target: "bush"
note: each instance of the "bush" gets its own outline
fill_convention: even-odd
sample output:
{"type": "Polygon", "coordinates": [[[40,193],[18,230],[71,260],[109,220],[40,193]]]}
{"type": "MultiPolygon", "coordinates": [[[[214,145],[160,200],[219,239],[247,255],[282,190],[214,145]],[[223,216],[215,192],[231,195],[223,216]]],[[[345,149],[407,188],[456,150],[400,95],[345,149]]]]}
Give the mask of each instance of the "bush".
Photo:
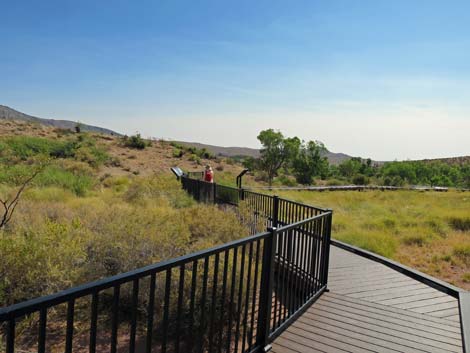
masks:
{"type": "Polygon", "coordinates": [[[458,231],[464,231],[462,232],[470,231],[470,218],[464,218],[452,217],[449,219],[449,223],[452,228],[458,231]]]}
{"type": "Polygon", "coordinates": [[[453,254],[465,263],[465,264],[470,265],[470,244],[462,244],[464,245],[459,245],[455,246],[453,250],[453,254]]]}
{"type": "Polygon", "coordinates": [[[329,186],[335,186],[344,185],[344,182],[338,179],[329,179],[328,181],[327,179],[326,185],[329,186]]]}
{"type": "Polygon", "coordinates": [[[419,235],[415,234],[417,235],[412,235],[406,236],[401,240],[404,245],[411,246],[415,245],[416,246],[423,246],[427,241],[426,237],[422,235],[419,235]]]}
{"type": "Polygon", "coordinates": [[[124,136],[122,142],[123,140],[123,145],[126,147],[132,148],[139,149],[141,150],[146,148],[148,144],[141,136],[140,134],[136,134],[129,137],[128,136],[124,136]]]}
{"type": "Polygon", "coordinates": [[[189,160],[190,161],[194,162],[199,165],[201,165],[201,158],[195,154],[191,154],[193,155],[190,155],[189,160]]]}
{"type": "Polygon", "coordinates": [[[366,176],[361,174],[357,174],[353,179],[352,181],[354,185],[368,185],[370,181],[366,176]]]}
{"type": "Polygon", "coordinates": [[[183,150],[176,148],[172,150],[174,151],[173,152],[172,154],[174,158],[181,158],[184,154],[183,150]]]}
{"type": "Polygon", "coordinates": [[[297,184],[296,180],[288,177],[289,176],[284,175],[280,175],[277,179],[278,182],[282,184],[280,185],[291,187],[296,186],[297,184]]]}

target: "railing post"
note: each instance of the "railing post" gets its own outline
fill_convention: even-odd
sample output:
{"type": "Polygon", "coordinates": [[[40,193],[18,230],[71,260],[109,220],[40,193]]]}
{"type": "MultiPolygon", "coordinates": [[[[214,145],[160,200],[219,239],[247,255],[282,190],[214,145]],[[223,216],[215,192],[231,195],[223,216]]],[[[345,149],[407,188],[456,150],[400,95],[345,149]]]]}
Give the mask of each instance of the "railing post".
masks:
{"type": "Polygon", "coordinates": [[[276,194],[274,197],[273,195],[273,199],[272,216],[272,227],[276,228],[278,227],[278,223],[279,205],[279,198],[276,194]]]}
{"type": "Polygon", "coordinates": [[[323,282],[326,287],[328,284],[329,261],[330,250],[331,244],[331,236],[332,220],[333,212],[331,209],[327,209],[329,213],[326,220],[326,227],[324,236],[325,244],[324,262],[323,277],[323,282]]]}
{"type": "Polygon", "coordinates": [[[213,186],[213,203],[216,204],[217,202],[216,193],[217,185],[214,181],[213,186]]]}
{"type": "Polygon", "coordinates": [[[240,188],[239,191],[239,199],[240,201],[244,201],[245,197],[245,190],[242,188],[240,188]]]}
{"type": "Polygon", "coordinates": [[[271,348],[269,341],[271,319],[272,301],[272,296],[274,276],[274,266],[275,246],[277,239],[277,228],[269,228],[270,235],[265,240],[263,248],[263,257],[260,288],[259,309],[257,328],[257,337],[256,339],[257,345],[262,350],[259,352],[268,352],[271,348]]]}

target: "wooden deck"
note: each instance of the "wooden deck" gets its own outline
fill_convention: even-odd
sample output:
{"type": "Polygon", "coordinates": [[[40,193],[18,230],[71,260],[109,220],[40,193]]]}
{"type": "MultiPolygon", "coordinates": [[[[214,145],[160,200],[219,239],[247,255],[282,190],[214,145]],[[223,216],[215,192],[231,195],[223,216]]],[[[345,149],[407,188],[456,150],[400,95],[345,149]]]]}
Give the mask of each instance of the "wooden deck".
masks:
{"type": "Polygon", "coordinates": [[[458,300],[450,296],[379,263],[333,246],[331,251],[328,292],[323,294],[308,310],[274,341],[272,353],[322,352],[463,352],[458,300]]]}

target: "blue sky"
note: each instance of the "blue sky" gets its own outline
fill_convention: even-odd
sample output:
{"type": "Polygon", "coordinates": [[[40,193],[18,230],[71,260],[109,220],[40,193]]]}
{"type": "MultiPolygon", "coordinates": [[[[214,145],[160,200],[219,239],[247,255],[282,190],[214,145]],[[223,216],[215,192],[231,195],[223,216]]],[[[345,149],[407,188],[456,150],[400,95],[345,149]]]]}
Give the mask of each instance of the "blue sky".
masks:
{"type": "Polygon", "coordinates": [[[2,20],[0,24],[0,103],[30,114],[42,117],[77,120],[114,129],[128,134],[138,132],[148,136],[187,140],[230,146],[259,146],[256,137],[260,129],[273,128],[306,139],[322,140],[331,150],[382,160],[470,155],[470,2],[419,0],[397,1],[177,1],[0,1],[2,20]]]}

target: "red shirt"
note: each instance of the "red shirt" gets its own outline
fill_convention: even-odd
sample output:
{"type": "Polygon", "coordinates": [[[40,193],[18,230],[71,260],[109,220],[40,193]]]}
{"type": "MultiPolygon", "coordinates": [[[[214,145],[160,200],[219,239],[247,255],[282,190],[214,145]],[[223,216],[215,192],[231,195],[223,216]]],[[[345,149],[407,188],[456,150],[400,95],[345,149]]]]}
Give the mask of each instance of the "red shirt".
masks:
{"type": "Polygon", "coordinates": [[[211,170],[206,170],[204,176],[204,181],[213,183],[213,171],[211,170]]]}

